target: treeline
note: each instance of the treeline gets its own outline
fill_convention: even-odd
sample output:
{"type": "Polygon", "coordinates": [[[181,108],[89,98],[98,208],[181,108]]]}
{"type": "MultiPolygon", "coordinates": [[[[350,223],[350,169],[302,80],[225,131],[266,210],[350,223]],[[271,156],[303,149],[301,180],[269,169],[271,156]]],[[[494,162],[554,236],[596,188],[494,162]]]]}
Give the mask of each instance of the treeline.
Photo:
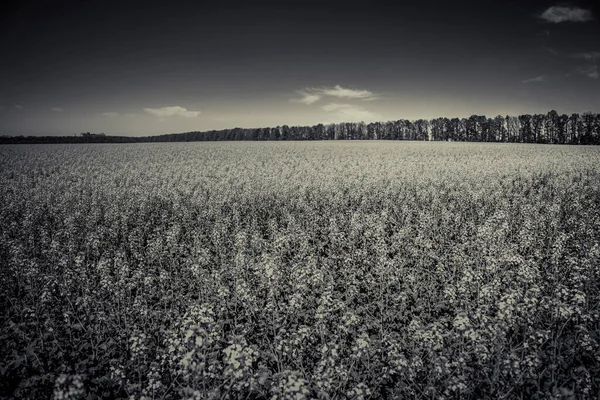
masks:
{"type": "Polygon", "coordinates": [[[279,126],[272,128],[236,128],[223,130],[199,131],[144,137],[111,136],[89,133],[71,137],[44,136],[40,137],[8,136],[0,137],[0,144],[17,143],[122,143],[155,142],[224,141],[238,140],[260,141],[295,140],[407,140],[440,141],[501,142],[563,144],[600,144],[600,114],[589,112],[581,114],[559,114],[554,110],[544,114],[527,114],[516,116],[497,116],[493,118],[476,115],[466,118],[437,118],[433,119],[403,120],[370,123],[354,122],[331,124],[319,124],[312,126],[279,126]]]}
{"type": "Polygon", "coordinates": [[[32,144],[55,143],[126,143],[149,142],[153,137],[140,137],[118,136],[110,136],[103,134],[86,133],[75,136],[0,136],[0,144],[32,144]]]}

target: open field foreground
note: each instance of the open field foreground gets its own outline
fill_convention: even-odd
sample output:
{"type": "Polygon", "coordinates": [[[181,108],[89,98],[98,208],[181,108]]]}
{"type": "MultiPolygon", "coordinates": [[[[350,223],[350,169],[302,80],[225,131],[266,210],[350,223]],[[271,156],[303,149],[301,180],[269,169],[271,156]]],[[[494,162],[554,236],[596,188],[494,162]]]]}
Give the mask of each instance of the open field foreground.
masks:
{"type": "Polygon", "coordinates": [[[377,141],[373,142],[197,143],[119,145],[0,146],[0,398],[92,399],[101,397],[230,399],[457,398],[597,398],[600,394],[600,148],[546,145],[377,141]]]}

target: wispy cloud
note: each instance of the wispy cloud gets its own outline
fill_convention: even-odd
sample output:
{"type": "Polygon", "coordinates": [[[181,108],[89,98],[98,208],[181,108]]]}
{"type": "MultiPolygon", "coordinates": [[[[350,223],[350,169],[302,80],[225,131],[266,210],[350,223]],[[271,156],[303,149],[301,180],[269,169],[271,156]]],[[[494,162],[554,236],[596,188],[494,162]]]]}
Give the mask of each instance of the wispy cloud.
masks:
{"type": "Polygon", "coordinates": [[[577,72],[589,78],[594,79],[598,79],[600,76],[598,68],[598,65],[594,64],[590,65],[589,65],[581,67],[577,69],[577,72]]]}
{"type": "Polygon", "coordinates": [[[52,107],[51,109],[52,111],[57,112],[59,113],[64,111],[64,109],[59,107],[52,107]]]}
{"type": "Polygon", "coordinates": [[[354,107],[356,107],[350,104],[331,103],[321,106],[322,109],[329,112],[342,110],[346,109],[350,109],[354,107]]]}
{"type": "Polygon", "coordinates": [[[560,55],[560,52],[553,48],[545,46],[543,46],[543,49],[549,53],[556,56],[560,55]]]}
{"type": "Polygon", "coordinates": [[[162,118],[163,117],[179,116],[189,118],[196,117],[201,114],[201,111],[190,111],[183,107],[179,106],[166,106],[168,107],[156,108],[144,108],[145,112],[162,118]]]}
{"type": "Polygon", "coordinates": [[[290,99],[292,101],[310,105],[324,98],[329,97],[359,100],[373,100],[377,98],[375,94],[367,90],[362,90],[346,88],[336,84],[334,87],[307,88],[296,92],[302,97],[290,99]]]}
{"type": "Polygon", "coordinates": [[[320,100],[322,96],[319,94],[312,93],[308,93],[304,91],[298,91],[297,93],[302,97],[298,98],[291,99],[291,101],[296,102],[302,103],[308,105],[310,105],[320,100]]]}
{"type": "Polygon", "coordinates": [[[370,111],[359,105],[346,103],[337,102],[334,100],[341,99],[348,101],[368,101],[377,99],[379,97],[369,90],[361,89],[345,88],[340,85],[336,85],[332,87],[309,87],[296,92],[301,97],[290,99],[292,102],[296,102],[311,105],[321,100],[329,100],[330,102],[320,105],[321,109],[330,114],[333,119],[337,122],[354,121],[354,122],[363,121],[368,122],[381,120],[385,119],[380,114],[370,111]]]}
{"type": "Polygon", "coordinates": [[[108,118],[116,118],[119,114],[116,112],[102,112],[101,115],[108,118]]]}
{"type": "Polygon", "coordinates": [[[574,22],[585,22],[594,19],[593,14],[588,10],[577,7],[557,6],[551,6],[542,13],[539,17],[543,20],[553,23],[574,22]]]}
{"type": "Polygon", "coordinates": [[[23,108],[23,106],[18,104],[14,105],[15,108],[19,110],[22,110],[23,108]]]}
{"type": "Polygon", "coordinates": [[[374,94],[367,90],[359,90],[344,88],[337,84],[334,88],[326,88],[320,89],[324,95],[329,96],[340,98],[355,99],[368,100],[372,100],[376,98],[374,94]]]}
{"type": "Polygon", "coordinates": [[[382,120],[384,119],[382,115],[370,111],[360,106],[349,104],[331,103],[321,106],[321,109],[330,113],[335,116],[339,121],[361,121],[368,122],[382,120]]]}
{"type": "Polygon", "coordinates": [[[576,71],[578,73],[592,79],[599,79],[598,61],[600,61],[600,51],[588,51],[590,52],[585,52],[573,54],[572,57],[578,59],[586,61],[587,63],[577,68],[576,71]]]}
{"type": "Polygon", "coordinates": [[[586,52],[574,54],[573,57],[576,58],[594,62],[598,60],[600,60],[600,52],[598,51],[589,51],[591,52],[586,52]]]}
{"type": "Polygon", "coordinates": [[[538,82],[542,82],[547,80],[547,77],[542,75],[543,76],[538,76],[533,78],[527,79],[522,81],[522,83],[529,83],[538,82]]]}

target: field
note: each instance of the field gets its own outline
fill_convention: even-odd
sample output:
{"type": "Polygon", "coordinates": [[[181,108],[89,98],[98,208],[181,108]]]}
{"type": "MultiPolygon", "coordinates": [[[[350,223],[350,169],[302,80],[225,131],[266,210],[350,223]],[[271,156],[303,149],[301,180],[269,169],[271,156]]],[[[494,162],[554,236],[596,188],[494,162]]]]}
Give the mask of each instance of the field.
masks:
{"type": "Polygon", "coordinates": [[[363,141],[327,142],[253,142],[104,145],[0,146],[0,398],[212,398],[216,399],[471,398],[598,398],[600,394],[600,148],[554,145],[363,141]]]}

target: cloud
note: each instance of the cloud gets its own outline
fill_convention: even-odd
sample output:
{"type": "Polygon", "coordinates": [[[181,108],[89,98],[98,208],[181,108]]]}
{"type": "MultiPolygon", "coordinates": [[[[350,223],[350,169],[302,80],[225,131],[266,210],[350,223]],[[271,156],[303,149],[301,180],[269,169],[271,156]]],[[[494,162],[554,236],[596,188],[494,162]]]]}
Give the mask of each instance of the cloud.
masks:
{"type": "Polygon", "coordinates": [[[55,112],[59,112],[59,113],[64,111],[64,109],[59,107],[52,107],[51,110],[55,112]]]}
{"type": "Polygon", "coordinates": [[[19,110],[22,110],[23,108],[23,106],[18,104],[17,103],[14,107],[19,110]]]}
{"type": "Polygon", "coordinates": [[[549,53],[556,56],[561,54],[560,53],[560,52],[553,48],[545,46],[543,46],[543,49],[549,53]]]}
{"type": "Polygon", "coordinates": [[[587,61],[591,61],[594,62],[598,60],[600,60],[600,52],[598,51],[589,51],[591,52],[578,53],[573,55],[574,58],[583,59],[587,61]]]}
{"type": "Polygon", "coordinates": [[[339,85],[337,85],[333,88],[327,88],[321,89],[323,94],[327,96],[338,97],[336,98],[358,99],[369,100],[376,99],[373,93],[367,90],[358,90],[343,88],[339,85]]]}
{"type": "Polygon", "coordinates": [[[593,18],[591,11],[577,7],[551,6],[538,17],[548,22],[556,23],[569,22],[584,22],[592,20],[593,18]]]}
{"type": "Polygon", "coordinates": [[[114,118],[118,116],[119,114],[116,112],[103,112],[101,115],[108,118],[114,118]]]}
{"type": "Polygon", "coordinates": [[[598,79],[600,76],[598,68],[598,65],[594,64],[593,65],[589,65],[581,67],[576,71],[579,72],[579,73],[592,79],[598,79]]]}
{"type": "Polygon", "coordinates": [[[380,114],[369,111],[362,107],[350,104],[330,103],[325,105],[321,106],[323,110],[333,114],[340,121],[362,121],[366,122],[383,120],[384,119],[380,114]]]}
{"type": "Polygon", "coordinates": [[[363,100],[365,101],[377,99],[377,96],[368,90],[361,90],[345,88],[338,85],[332,87],[307,88],[296,92],[302,97],[291,99],[291,101],[310,105],[326,97],[330,97],[348,99],[363,100]]]}
{"type": "Polygon", "coordinates": [[[179,116],[189,118],[196,117],[201,114],[201,111],[190,111],[183,107],[177,106],[166,106],[168,107],[156,108],[144,108],[145,112],[162,118],[163,117],[179,116]]]}
{"type": "Polygon", "coordinates": [[[303,91],[297,91],[297,93],[302,97],[298,98],[289,99],[293,102],[304,103],[302,104],[310,105],[320,100],[322,96],[319,94],[314,93],[310,93],[303,91]]]}
{"type": "Polygon", "coordinates": [[[353,108],[354,106],[350,104],[329,103],[329,104],[321,106],[322,109],[329,112],[336,111],[353,108]]]}
{"type": "Polygon", "coordinates": [[[579,67],[576,71],[578,73],[592,79],[599,79],[598,61],[600,61],[600,51],[590,51],[572,55],[573,58],[584,60],[588,62],[587,64],[579,67]]]}
{"type": "Polygon", "coordinates": [[[532,78],[521,81],[524,83],[541,82],[546,81],[547,78],[544,76],[539,76],[532,78]]]}

